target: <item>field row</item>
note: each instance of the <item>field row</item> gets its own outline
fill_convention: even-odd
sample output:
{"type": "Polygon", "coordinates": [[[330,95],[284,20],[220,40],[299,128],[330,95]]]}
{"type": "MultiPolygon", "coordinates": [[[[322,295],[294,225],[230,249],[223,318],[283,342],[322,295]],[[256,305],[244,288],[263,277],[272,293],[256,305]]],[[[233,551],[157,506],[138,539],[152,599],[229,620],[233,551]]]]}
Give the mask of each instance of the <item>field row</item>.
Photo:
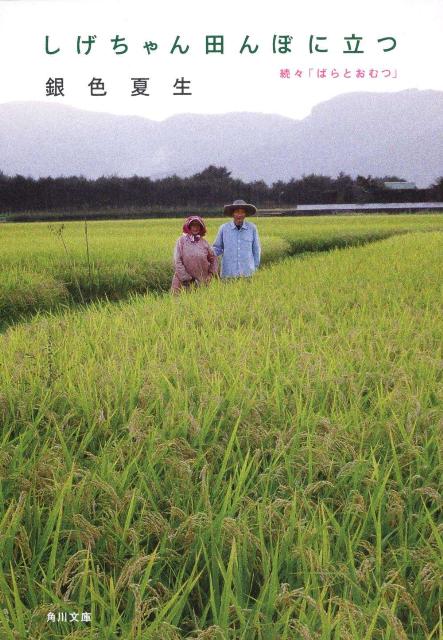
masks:
{"type": "MultiPolygon", "coordinates": [[[[175,241],[181,232],[181,220],[131,220],[98,222],[52,224],[42,223],[0,225],[2,270],[0,276],[0,326],[37,312],[99,299],[119,300],[132,293],[144,293],[148,291],[165,291],[169,288],[173,272],[172,254],[175,241]]],[[[386,215],[325,217],[319,218],[254,219],[260,233],[263,250],[263,265],[306,251],[315,251],[361,243],[410,231],[443,229],[443,216],[437,214],[391,216],[386,215]]],[[[227,219],[210,219],[208,223],[208,240],[213,242],[218,226],[227,219]]]]}
{"type": "Polygon", "coordinates": [[[4,426],[0,460],[0,626],[2,639],[14,640],[13,627],[24,637],[51,640],[67,637],[73,625],[45,622],[48,610],[91,611],[92,623],[84,638],[261,640],[328,639],[437,640],[443,636],[441,564],[442,553],[443,457],[443,365],[442,232],[406,234],[364,246],[283,260],[246,281],[210,284],[204,291],[178,297],[147,295],[122,304],[93,303],[88,309],[20,324],[0,336],[0,418],[4,426]]]}

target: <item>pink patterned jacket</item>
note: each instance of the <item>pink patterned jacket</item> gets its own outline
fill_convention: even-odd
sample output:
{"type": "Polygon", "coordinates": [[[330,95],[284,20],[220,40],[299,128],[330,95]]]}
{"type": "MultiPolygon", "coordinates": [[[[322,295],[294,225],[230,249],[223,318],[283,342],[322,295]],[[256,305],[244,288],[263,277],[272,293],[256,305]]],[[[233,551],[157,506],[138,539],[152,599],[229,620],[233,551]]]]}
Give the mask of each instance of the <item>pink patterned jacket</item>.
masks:
{"type": "Polygon", "coordinates": [[[177,240],[174,251],[174,260],[175,272],[172,280],[171,289],[172,293],[177,293],[184,288],[188,287],[192,282],[197,285],[209,281],[212,277],[218,273],[218,260],[211,246],[205,239],[201,237],[197,240],[191,240],[190,236],[185,233],[177,240]]]}

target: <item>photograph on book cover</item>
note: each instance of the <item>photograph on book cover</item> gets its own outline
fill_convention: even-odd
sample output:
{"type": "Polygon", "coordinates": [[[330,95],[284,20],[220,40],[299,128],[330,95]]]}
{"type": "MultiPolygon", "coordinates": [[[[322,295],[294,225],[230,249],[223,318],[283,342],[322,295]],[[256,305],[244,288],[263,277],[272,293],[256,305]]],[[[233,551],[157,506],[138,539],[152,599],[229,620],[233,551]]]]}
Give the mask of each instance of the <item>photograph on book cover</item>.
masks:
{"type": "Polygon", "coordinates": [[[322,639],[438,640],[443,637],[442,589],[443,425],[443,85],[441,69],[442,0],[252,2],[56,0],[0,0],[0,640],[277,640],[322,639]]]}

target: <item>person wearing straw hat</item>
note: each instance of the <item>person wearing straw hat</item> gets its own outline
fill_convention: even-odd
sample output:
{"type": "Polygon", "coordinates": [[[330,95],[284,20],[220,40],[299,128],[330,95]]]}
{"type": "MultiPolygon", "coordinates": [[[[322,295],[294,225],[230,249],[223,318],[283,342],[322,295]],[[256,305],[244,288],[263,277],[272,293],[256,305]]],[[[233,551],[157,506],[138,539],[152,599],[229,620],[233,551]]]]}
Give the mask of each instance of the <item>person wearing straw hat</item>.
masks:
{"type": "Polygon", "coordinates": [[[202,218],[198,216],[194,215],[187,218],[183,226],[183,233],[177,240],[174,251],[174,273],[171,285],[171,292],[175,294],[194,285],[196,286],[204,283],[208,283],[212,277],[218,277],[218,261],[211,246],[203,237],[206,233],[206,227],[202,218]]]}
{"type": "Polygon", "coordinates": [[[213,244],[214,253],[218,256],[223,255],[222,261],[221,278],[251,276],[260,265],[261,247],[256,225],[244,219],[256,214],[256,207],[239,199],[224,207],[224,215],[231,216],[232,220],[220,226],[217,236],[213,244]]]}

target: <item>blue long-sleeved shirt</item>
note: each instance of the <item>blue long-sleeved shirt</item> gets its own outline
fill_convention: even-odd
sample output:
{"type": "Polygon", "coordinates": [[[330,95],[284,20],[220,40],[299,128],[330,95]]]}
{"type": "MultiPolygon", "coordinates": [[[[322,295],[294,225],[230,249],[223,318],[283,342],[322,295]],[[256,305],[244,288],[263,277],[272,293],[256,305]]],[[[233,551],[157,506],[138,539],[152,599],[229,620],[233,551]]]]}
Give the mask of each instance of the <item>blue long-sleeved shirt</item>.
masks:
{"type": "Polygon", "coordinates": [[[260,265],[261,248],[257,229],[254,223],[244,221],[241,228],[238,230],[233,220],[220,226],[217,236],[213,244],[214,251],[217,256],[223,255],[222,262],[221,277],[250,276],[260,265]]]}

